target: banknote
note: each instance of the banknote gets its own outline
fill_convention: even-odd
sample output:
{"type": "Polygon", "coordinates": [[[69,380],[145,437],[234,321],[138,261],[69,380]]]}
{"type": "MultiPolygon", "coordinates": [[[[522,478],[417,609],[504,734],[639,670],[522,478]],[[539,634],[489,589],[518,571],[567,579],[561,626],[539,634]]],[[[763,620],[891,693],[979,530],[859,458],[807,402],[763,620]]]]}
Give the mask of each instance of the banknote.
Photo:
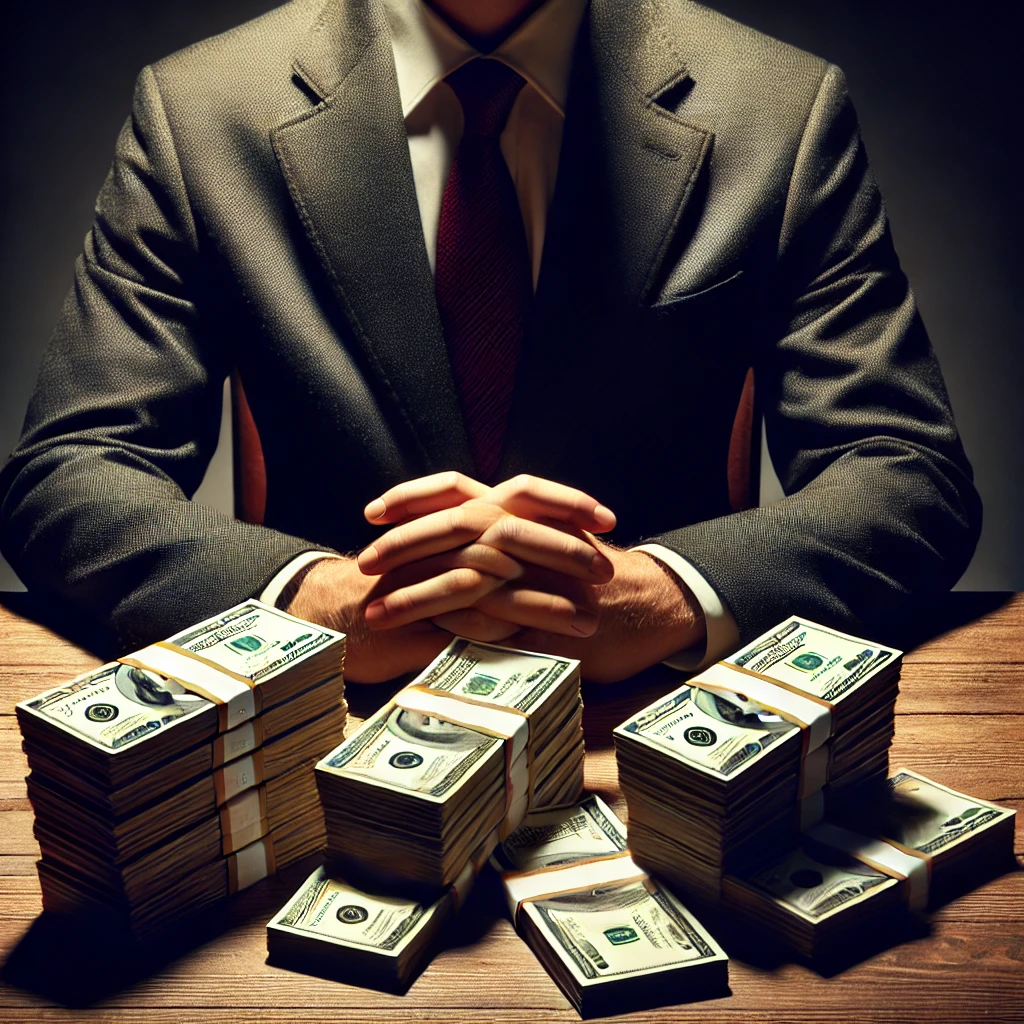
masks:
{"type": "Polygon", "coordinates": [[[878,827],[884,836],[906,847],[934,855],[1011,816],[1014,812],[949,789],[910,771],[901,770],[887,780],[888,799],[880,803],[881,817],[878,827]]]}
{"type": "Polygon", "coordinates": [[[579,803],[532,812],[523,822],[495,851],[493,862],[498,869],[504,871],[529,871],[570,863],[578,860],[615,854],[626,849],[626,832],[620,821],[596,795],[591,795],[579,803]]]}
{"type": "Polygon", "coordinates": [[[356,775],[386,787],[416,792],[434,800],[445,800],[467,780],[473,766],[504,745],[502,740],[433,717],[387,705],[365,722],[363,726],[318,764],[318,769],[340,774],[356,775]]]}
{"type": "Polygon", "coordinates": [[[756,872],[746,879],[748,884],[785,904],[789,909],[811,922],[821,921],[857,902],[862,901],[899,884],[897,880],[841,852],[806,838],[782,859],[756,872]]]}
{"type": "Polygon", "coordinates": [[[118,663],[110,663],[23,703],[25,708],[43,716],[89,743],[109,751],[126,749],[154,734],[213,707],[210,701],[190,693],[177,683],[155,673],[118,663]]]}
{"type": "Polygon", "coordinates": [[[268,927],[304,934],[334,945],[345,947],[359,947],[384,954],[397,955],[427,927],[447,896],[426,907],[415,901],[379,893],[371,894],[330,876],[322,866],[313,872],[288,903],[270,923],[268,927]]]}
{"type": "Polygon", "coordinates": [[[671,967],[727,959],[703,928],[669,892],[652,879],[644,878],[531,901],[524,904],[522,911],[538,929],[579,983],[585,984],[610,978],[659,973],[671,967]]]}
{"type": "Polygon", "coordinates": [[[255,601],[244,603],[171,637],[167,643],[183,648],[257,683],[277,676],[294,663],[337,641],[341,635],[255,601]]]}
{"type": "Polygon", "coordinates": [[[798,732],[799,727],[739,694],[705,690],[687,685],[676,690],[617,727],[615,733],[641,740],[713,775],[728,777],[758,761],[767,749],[787,736],[798,732]]]}
{"type": "Polygon", "coordinates": [[[458,638],[425,671],[417,680],[417,685],[453,693],[529,713],[552,691],[562,677],[574,666],[575,662],[550,656],[498,647],[458,638]]]}
{"type": "Polygon", "coordinates": [[[895,661],[903,653],[893,648],[888,648],[794,617],[781,626],[759,638],[725,661],[785,683],[833,703],[854,690],[895,661]]]}

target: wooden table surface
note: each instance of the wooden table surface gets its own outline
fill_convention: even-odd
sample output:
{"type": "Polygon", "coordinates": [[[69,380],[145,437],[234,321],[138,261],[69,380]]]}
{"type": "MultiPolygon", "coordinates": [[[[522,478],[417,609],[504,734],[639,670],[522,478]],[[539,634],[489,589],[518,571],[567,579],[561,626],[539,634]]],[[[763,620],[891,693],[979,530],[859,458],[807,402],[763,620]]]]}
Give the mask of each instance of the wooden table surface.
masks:
{"type": "MultiPolygon", "coordinates": [[[[295,866],[228,901],[219,922],[195,929],[173,947],[120,971],[110,965],[131,955],[109,949],[42,913],[31,812],[23,781],[27,770],[12,705],[99,663],[97,658],[11,610],[9,599],[0,605],[0,963],[0,1022],[115,1021],[163,1024],[201,1022],[366,1021],[573,1021],[579,1018],[505,919],[494,882],[484,878],[432,962],[404,996],[389,995],[270,967],[266,964],[265,923],[302,881],[312,862],[295,866]]],[[[776,950],[732,956],[728,997],[629,1015],[627,1021],[972,1021],[1024,1021],[1024,825],[1024,599],[1023,595],[951,595],[948,621],[963,622],[917,647],[905,658],[890,765],[910,767],[956,789],[1018,809],[1015,849],[1018,868],[931,914],[901,937],[887,936],[873,955],[828,975],[779,959],[776,950]]],[[[587,783],[623,814],[610,739],[611,727],[668,685],[663,678],[640,687],[586,688],[587,783]]],[[[386,697],[380,688],[349,688],[353,709],[364,716],[386,697]]]]}

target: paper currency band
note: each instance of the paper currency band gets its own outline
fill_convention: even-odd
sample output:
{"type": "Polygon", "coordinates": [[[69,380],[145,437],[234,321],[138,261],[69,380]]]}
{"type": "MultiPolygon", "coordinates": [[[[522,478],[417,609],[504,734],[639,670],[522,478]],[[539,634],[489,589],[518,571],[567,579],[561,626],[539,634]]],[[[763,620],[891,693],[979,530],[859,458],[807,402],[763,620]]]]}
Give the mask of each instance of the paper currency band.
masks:
{"type": "Polygon", "coordinates": [[[267,835],[231,855],[228,859],[229,894],[234,894],[277,872],[272,836],[267,835]]]}
{"type": "Polygon", "coordinates": [[[492,835],[489,839],[485,840],[470,859],[452,885],[451,890],[454,903],[454,909],[457,913],[468,896],[476,880],[487,861],[491,851],[497,841],[496,835],[492,835]]]}
{"type": "Polygon", "coordinates": [[[591,858],[563,865],[519,873],[513,872],[502,875],[503,887],[514,924],[518,926],[519,915],[525,903],[593,889],[608,884],[646,880],[647,874],[635,864],[628,853],[623,852],[604,857],[591,858]]]}
{"type": "Polygon", "coordinates": [[[818,698],[798,691],[760,674],[732,664],[721,662],[713,665],[693,678],[689,684],[708,690],[732,693],[741,692],[745,696],[800,728],[802,742],[799,795],[802,799],[822,787],[828,782],[829,754],[826,744],[832,733],[833,724],[832,705],[818,698]]]}
{"type": "Polygon", "coordinates": [[[485,703],[446,691],[410,686],[399,692],[392,700],[395,705],[405,710],[430,716],[503,740],[505,756],[505,808],[498,838],[502,840],[518,826],[529,810],[534,786],[533,759],[529,716],[518,710],[485,703]]]}
{"type": "Polygon", "coordinates": [[[809,837],[826,845],[842,851],[857,860],[891,877],[906,881],[909,906],[913,909],[923,908],[928,902],[930,873],[929,868],[929,856],[916,851],[912,854],[883,840],[866,837],[829,822],[822,822],[807,831],[809,837]]]}
{"type": "Polygon", "coordinates": [[[224,668],[199,655],[167,642],[162,641],[119,659],[122,663],[163,675],[177,682],[187,690],[210,701],[218,706],[219,732],[225,732],[246,721],[254,718],[261,708],[257,690],[251,680],[224,668]]]}
{"type": "Polygon", "coordinates": [[[253,751],[263,745],[265,737],[262,717],[259,716],[216,736],[213,745],[213,766],[217,768],[236,758],[253,751]]]}
{"type": "Polygon", "coordinates": [[[267,834],[269,830],[269,820],[267,816],[266,788],[263,784],[233,798],[220,808],[220,819],[223,855],[228,855],[246,846],[267,834]]]}
{"type": "Polygon", "coordinates": [[[264,750],[258,749],[252,753],[215,770],[213,776],[217,805],[221,806],[239,794],[258,785],[264,781],[264,750]]]}

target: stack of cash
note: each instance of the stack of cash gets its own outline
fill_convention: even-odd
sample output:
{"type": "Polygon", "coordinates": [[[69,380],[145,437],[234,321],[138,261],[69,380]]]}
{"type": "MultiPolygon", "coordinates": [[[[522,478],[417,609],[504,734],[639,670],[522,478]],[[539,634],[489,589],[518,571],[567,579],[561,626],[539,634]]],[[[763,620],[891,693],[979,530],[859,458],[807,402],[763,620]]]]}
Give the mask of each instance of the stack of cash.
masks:
{"type": "Polygon", "coordinates": [[[484,863],[486,852],[482,849],[468,862],[458,880],[440,895],[426,902],[394,895],[371,885],[358,885],[324,867],[318,867],[267,925],[269,963],[388,991],[404,992],[421,970],[441,929],[460,907],[484,863]]]}
{"type": "Polygon", "coordinates": [[[663,885],[646,875],[626,853],[626,834],[622,823],[595,794],[575,804],[531,813],[493,855],[492,864],[501,872],[505,894],[517,930],[581,1016],[605,1015],[727,994],[728,959],[711,935],[663,885]]]}
{"type": "MultiPolygon", "coordinates": [[[[890,914],[919,909],[966,887],[967,880],[981,880],[995,867],[1013,863],[1014,812],[943,787],[914,772],[900,770],[889,779],[887,796],[852,809],[846,817],[857,821],[864,833],[827,821],[811,827],[793,846],[723,880],[722,896],[724,905],[763,927],[808,958],[830,953],[840,945],[847,950],[862,932],[879,933],[881,920],[890,914]]],[[[830,814],[844,811],[830,806],[830,814]]]]}
{"type": "Polygon", "coordinates": [[[315,767],[326,822],[328,862],[350,878],[355,871],[394,892],[419,895],[447,888],[459,877],[474,850],[514,828],[528,808],[572,800],[582,787],[583,737],[578,662],[456,639],[411,683],[315,767]]]}
{"type": "Polygon", "coordinates": [[[825,784],[833,795],[884,777],[892,732],[901,653],[792,618],[733,657],[711,667],[620,725],[614,734],[621,785],[629,806],[630,848],[639,863],[666,878],[694,900],[716,902],[723,875],[766,848],[783,849],[802,828],[821,817],[825,784]]]}
{"type": "Polygon", "coordinates": [[[58,912],[98,911],[140,938],[322,846],[324,835],[312,764],[343,735],[346,713],[343,678],[344,636],[255,602],[247,602],[163,642],[102,667],[18,705],[17,712],[31,772],[27,783],[42,855],[39,866],[45,908],[58,912]]]}
{"type": "Polygon", "coordinates": [[[955,791],[908,769],[893,771],[882,792],[872,792],[856,803],[828,810],[831,817],[867,835],[879,837],[889,844],[927,862],[929,879],[929,902],[938,903],[975,886],[993,874],[1014,865],[1015,811],[955,791]]]}

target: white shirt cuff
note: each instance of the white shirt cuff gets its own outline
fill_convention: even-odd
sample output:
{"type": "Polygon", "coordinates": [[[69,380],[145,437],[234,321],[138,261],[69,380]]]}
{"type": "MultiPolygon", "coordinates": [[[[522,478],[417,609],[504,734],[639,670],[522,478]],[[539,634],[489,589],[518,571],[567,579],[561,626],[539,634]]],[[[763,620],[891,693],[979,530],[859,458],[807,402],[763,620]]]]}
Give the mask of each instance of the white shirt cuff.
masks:
{"type": "Polygon", "coordinates": [[[275,574],[267,585],[258,596],[258,600],[272,607],[276,607],[282,593],[298,572],[314,562],[329,558],[339,558],[337,554],[324,551],[307,551],[295,557],[287,563],[275,574]]]}
{"type": "Polygon", "coordinates": [[[739,633],[735,620],[714,589],[700,572],[680,554],[660,544],[644,544],[631,549],[647,553],[673,572],[691,591],[702,609],[706,626],[706,640],[704,645],[688,648],[664,660],[664,664],[681,671],[696,672],[737,649],[739,642],[739,633]]]}

